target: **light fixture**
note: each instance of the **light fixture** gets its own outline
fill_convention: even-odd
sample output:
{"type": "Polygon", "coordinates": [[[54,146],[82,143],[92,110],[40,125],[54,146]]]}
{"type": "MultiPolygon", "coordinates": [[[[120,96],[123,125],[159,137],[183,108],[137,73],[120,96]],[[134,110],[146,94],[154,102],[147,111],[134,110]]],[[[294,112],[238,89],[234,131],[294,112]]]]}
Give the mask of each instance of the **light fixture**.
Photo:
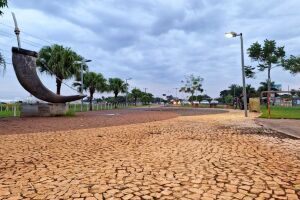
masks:
{"type": "Polygon", "coordinates": [[[229,33],[225,33],[225,37],[230,38],[232,38],[238,36],[238,34],[234,32],[227,32],[229,33]]]}

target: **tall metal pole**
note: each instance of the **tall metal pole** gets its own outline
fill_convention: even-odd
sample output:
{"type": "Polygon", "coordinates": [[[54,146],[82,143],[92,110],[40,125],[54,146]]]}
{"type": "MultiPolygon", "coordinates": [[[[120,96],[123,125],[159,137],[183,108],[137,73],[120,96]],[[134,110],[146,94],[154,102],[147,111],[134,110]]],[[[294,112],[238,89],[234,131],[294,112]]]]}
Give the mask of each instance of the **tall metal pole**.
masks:
{"type": "Polygon", "coordinates": [[[245,73],[244,58],[243,42],[243,38],[242,33],[240,33],[241,49],[241,57],[242,71],[243,87],[243,93],[244,107],[245,117],[248,117],[247,108],[247,95],[246,88],[245,73]]]}
{"type": "Polygon", "coordinates": [[[127,80],[129,79],[125,79],[127,88],[126,91],[126,107],[128,107],[128,91],[127,80]]]}
{"type": "Polygon", "coordinates": [[[14,31],[16,35],[18,44],[18,48],[21,48],[20,35],[19,37],[20,33],[20,29],[18,27],[17,20],[15,15],[13,12],[11,13],[14,21],[15,26],[15,30],[14,31]]]}
{"type": "MultiPolygon", "coordinates": [[[[83,63],[81,63],[81,85],[80,90],[82,96],[83,94],[83,63]]],[[[81,113],[83,110],[83,99],[81,99],[81,113]]]]}

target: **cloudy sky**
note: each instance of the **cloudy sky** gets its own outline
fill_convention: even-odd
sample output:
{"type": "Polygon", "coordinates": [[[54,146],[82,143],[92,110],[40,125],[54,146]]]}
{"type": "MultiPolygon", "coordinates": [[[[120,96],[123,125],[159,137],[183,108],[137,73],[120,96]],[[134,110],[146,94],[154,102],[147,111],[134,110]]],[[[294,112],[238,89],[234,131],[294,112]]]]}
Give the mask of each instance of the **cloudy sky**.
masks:
{"type": "MultiPolygon", "coordinates": [[[[224,33],[230,31],[243,32],[246,50],[255,41],[261,42],[265,39],[275,39],[279,46],[284,46],[287,54],[300,55],[300,12],[300,0],[270,0],[266,1],[256,0],[125,0],[25,0],[10,0],[8,8],[0,19],[0,50],[10,63],[11,58],[10,47],[16,45],[16,40],[13,35],[13,23],[10,11],[15,12],[21,31],[22,47],[33,50],[38,50],[43,46],[55,43],[70,47],[86,58],[94,60],[89,65],[91,71],[101,72],[106,77],[133,78],[130,82],[130,87],[147,88],[151,92],[158,96],[164,93],[175,95],[175,88],[180,87],[184,76],[192,73],[203,77],[205,93],[216,98],[222,90],[232,83],[241,84],[240,45],[238,38],[226,39],[224,33]]],[[[17,82],[12,66],[8,64],[6,72],[0,79],[0,99],[12,99],[28,97],[28,93],[17,82]]],[[[279,68],[275,68],[272,72],[272,79],[283,86],[283,89],[292,88],[300,88],[300,75],[293,76],[279,68]]],[[[41,74],[42,82],[55,92],[55,79],[41,74]]],[[[266,79],[266,72],[259,72],[255,79],[246,81],[255,86],[266,79]]],[[[75,92],[64,86],[62,92],[64,94],[71,94],[75,92]]],[[[246,55],[246,65],[256,65],[246,55]]],[[[180,93],[181,97],[187,96],[180,93]]],[[[72,83],[71,79],[68,83],[72,83]]]]}

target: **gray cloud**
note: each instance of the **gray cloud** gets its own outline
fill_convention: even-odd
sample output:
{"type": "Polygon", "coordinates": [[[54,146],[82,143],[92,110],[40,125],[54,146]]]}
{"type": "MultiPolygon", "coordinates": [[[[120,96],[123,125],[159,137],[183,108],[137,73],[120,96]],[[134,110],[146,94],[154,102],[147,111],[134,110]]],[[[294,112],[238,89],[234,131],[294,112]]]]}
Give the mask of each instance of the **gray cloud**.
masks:
{"type": "MultiPolygon", "coordinates": [[[[280,1],[281,0],[261,1],[227,0],[223,1],[215,0],[147,0],[143,1],[135,0],[65,0],[39,1],[29,0],[25,1],[11,0],[9,9],[16,12],[21,26],[27,32],[55,43],[59,43],[71,47],[84,56],[93,60],[90,66],[91,70],[103,73],[106,77],[132,77],[131,85],[148,89],[158,95],[179,86],[184,75],[192,73],[202,76],[205,80],[204,85],[207,93],[213,96],[218,96],[218,92],[232,83],[241,83],[240,56],[239,39],[224,39],[224,33],[232,30],[244,33],[245,39],[245,48],[249,47],[255,41],[261,42],[265,39],[275,39],[279,45],[285,45],[287,54],[300,54],[300,29],[298,25],[300,18],[298,0],[280,1]]],[[[274,70],[273,77],[278,82],[291,87],[300,87],[299,77],[294,77],[278,68],[278,70],[274,70]]],[[[246,80],[256,86],[267,77],[262,73],[258,73],[256,80],[246,80]]],[[[40,46],[49,44],[41,40],[31,37],[24,33],[21,38],[37,42],[40,46]]],[[[51,88],[55,87],[54,80],[43,75],[43,79],[51,88]]],[[[4,23],[11,24],[10,13],[6,13],[3,18],[4,23]]],[[[0,77],[0,84],[4,84],[8,77],[14,74],[9,72],[2,80],[0,77]]],[[[38,48],[25,43],[25,47],[38,50],[38,48]]],[[[253,64],[246,56],[246,64],[253,64]]],[[[15,92],[11,91],[11,96],[19,95],[15,92]]],[[[65,93],[73,93],[66,88],[65,93]]],[[[7,45],[13,44],[11,40],[7,45]]],[[[0,97],[6,96],[0,93],[0,97]]]]}

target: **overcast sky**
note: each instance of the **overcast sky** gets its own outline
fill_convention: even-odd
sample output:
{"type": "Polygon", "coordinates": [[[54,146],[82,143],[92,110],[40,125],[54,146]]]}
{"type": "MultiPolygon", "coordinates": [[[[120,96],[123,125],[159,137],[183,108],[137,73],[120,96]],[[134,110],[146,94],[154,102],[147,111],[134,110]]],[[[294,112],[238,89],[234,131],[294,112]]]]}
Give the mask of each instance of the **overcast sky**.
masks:
{"type": "MultiPolygon", "coordinates": [[[[242,32],[244,34],[245,50],[254,42],[261,42],[265,39],[275,39],[279,46],[285,46],[286,54],[300,55],[300,4],[299,0],[270,0],[266,1],[254,0],[128,0],[9,0],[9,7],[0,19],[0,51],[7,57],[7,62],[11,62],[11,46],[16,46],[16,40],[13,35],[11,11],[15,12],[21,31],[22,47],[37,51],[43,46],[57,43],[71,48],[86,58],[94,60],[89,65],[91,71],[100,72],[106,77],[119,77],[123,79],[131,77],[130,87],[147,88],[151,92],[158,96],[164,93],[175,95],[175,88],[180,87],[185,75],[192,74],[199,75],[204,78],[204,89],[207,94],[213,97],[217,97],[220,91],[226,88],[232,83],[241,84],[240,43],[238,38],[226,39],[224,33],[230,31],[242,32]]],[[[19,85],[11,65],[8,65],[5,75],[0,77],[0,99],[12,99],[28,97],[28,93],[19,85]]],[[[293,76],[279,68],[272,70],[272,80],[283,85],[283,89],[292,88],[300,88],[300,75],[293,76]]],[[[42,82],[55,92],[55,79],[41,74],[42,82]]],[[[255,79],[246,81],[257,87],[260,82],[266,80],[266,72],[259,72],[255,79]]],[[[63,85],[62,94],[71,94],[75,92],[63,85]]],[[[255,65],[246,55],[246,65],[255,65]]],[[[181,93],[181,97],[187,96],[181,93]]]]}

